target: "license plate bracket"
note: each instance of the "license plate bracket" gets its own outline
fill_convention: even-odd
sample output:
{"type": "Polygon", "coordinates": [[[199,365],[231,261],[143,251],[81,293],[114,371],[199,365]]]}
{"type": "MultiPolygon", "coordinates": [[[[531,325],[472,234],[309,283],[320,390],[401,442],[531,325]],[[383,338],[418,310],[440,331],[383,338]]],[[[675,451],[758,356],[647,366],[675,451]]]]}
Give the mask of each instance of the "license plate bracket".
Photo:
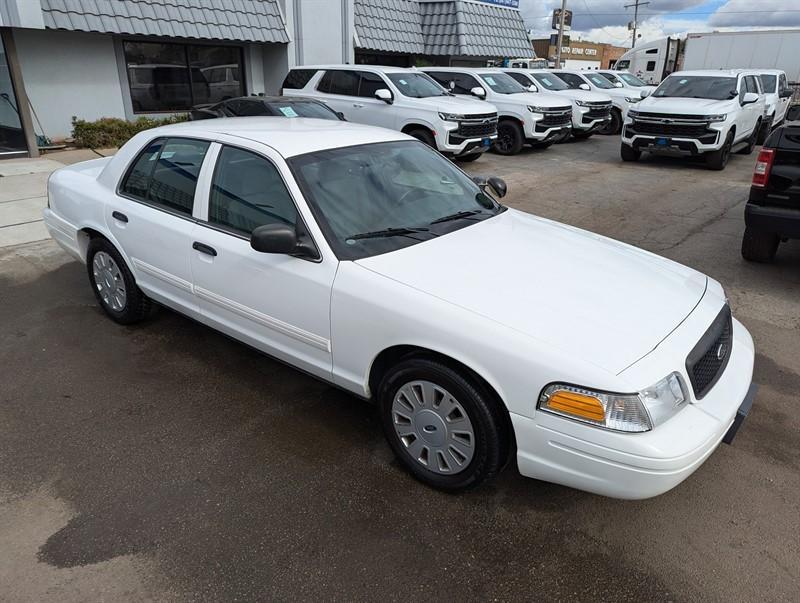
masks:
{"type": "Polygon", "coordinates": [[[491,139],[487,137],[488,138],[483,138],[480,145],[487,148],[491,146],[491,139]]]}
{"type": "Polygon", "coordinates": [[[656,139],[656,145],[659,146],[669,146],[670,142],[669,138],[664,137],[660,137],[656,139]]]}

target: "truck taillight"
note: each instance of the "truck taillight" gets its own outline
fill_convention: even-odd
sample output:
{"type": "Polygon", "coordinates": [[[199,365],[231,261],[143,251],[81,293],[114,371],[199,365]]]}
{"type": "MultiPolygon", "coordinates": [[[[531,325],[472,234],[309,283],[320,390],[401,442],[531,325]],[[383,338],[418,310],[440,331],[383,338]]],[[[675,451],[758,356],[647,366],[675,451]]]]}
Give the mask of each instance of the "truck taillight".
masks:
{"type": "Polygon", "coordinates": [[[761,187],[765,187],[768,183],[775,153],[774,149],[770,149],[762,148],[758,156],[753,175],[752,186],[761,187]]]}

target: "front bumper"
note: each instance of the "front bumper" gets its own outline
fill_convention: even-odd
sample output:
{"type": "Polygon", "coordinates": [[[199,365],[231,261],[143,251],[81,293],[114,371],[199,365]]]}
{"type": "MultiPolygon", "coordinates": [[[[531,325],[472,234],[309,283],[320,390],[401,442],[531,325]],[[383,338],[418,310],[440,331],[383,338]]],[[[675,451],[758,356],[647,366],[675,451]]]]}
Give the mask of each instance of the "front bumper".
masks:
{"type": "Polygon", "coordinates": [[[601,117],[593,118],[589,116],[590,108],[586,107],[573,108],[572,125],[573,131],[586,132],[595,131],[601,128],[611,120],[610,108],[607,115],[601,117]]]}
{"type": "Polygon", "coordinates": [[[646,152],[663,155],[694,156],[719,150],[723,145],[725,138],[724,132],[716,129],[711,130],[706,134],[699,136],[662,135],[648,134],[637,132],[634,125],[630,121],[623,126],[622,141],[636,150],[646,152]]]}
{"type": "Polygon", "coordinates": [[[780,238],[800,239],[800,209],[785,208],[757,205],[753,203],[747,203],[745,210],[745,222],[747,227],[757,230],[777,234],[780,238]]]}
{"type": "Polygon", "coordinates": [[[531,418],[511,413],[517,444],[517,462],[521,475],[561,484],[610,497],[626,499],[642,499],[659,495],[675,487],[692,474],[713,452],[732,430],[740,409],[749,409],[755,391],[751,384],[754,358],[753,342],[747,330],[734,318],[733,347],[728,365],[723,375],[702,401],[689,404],[666,422],[645,433],[620,433],[593,427],[539,411],[531,418]]]}

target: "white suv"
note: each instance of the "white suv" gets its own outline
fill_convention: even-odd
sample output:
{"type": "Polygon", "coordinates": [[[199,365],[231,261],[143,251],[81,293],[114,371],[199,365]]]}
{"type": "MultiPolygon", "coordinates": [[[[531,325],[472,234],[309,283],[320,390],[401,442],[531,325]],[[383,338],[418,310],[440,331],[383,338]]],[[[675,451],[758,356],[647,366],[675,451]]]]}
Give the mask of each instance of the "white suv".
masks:
{"type": "Polygon", "coordinates": [[[498,128],[498,139],[493,148],[500,154],[510,155],[519,153],[525,143],[542,149],[569,136],[572,124],[572,104],[560,96],[549,94],[534,94],[506,74],[502,69],[482,68],[426,67],[422,70],[451,92],[465,98],[474,97],[489,101],[497,107],[499,119],[498,128]]]}
{"type": "Polygon", "coordinates": [[[698,70],[673,73],[664,80],[652,95],[640,102],[636,109],[629,112],[622,134],[621,156],[624,161],[636,161],[643,151],[669,155],[704,155],[709,169],[723,170],[732,151],[737,150],[745,154],[752,152],[762,126],[765,106],[758,76],[751,72],[740,72],[728,70],[698,70]]]}
{"type": "Polygon", "coordinates": [[[617,88],[623,88],[635,90],[640,92],[646,90],[650,93],[654,91],[657,86],[648,84],[630,72],[624,71],[617,71],[610,70],[606,71],[596,71],[601,75],[607,79],[617,88]]]}
{"type": "Polygon", "coordinates": [[[283,83],[283,94],[288,96],[297,95],[321,100],[335,111],[340,112],[349,121],[388,128],[409,134],[443,153],[460,161],[472,161],[490,148],[497,138],[497,108],[487,103],[454,97],[428,76],[415,69],[354,65],[331,65],[327,66],[307,66],[291,69],[283,83]]]}
{"type": "Polygon", "coordinates": [[[613,106],[611,114],[611,119],[606,126],[598,132],[602,134],[618,134],[629,109],[641,100],[642,96],[640,92],[625,88],[618,88],[598,72],[558,69],[551,72],[564,81],[571,88],[604,93],[611,97],[613,106]]]}
{"type": "Polygon", "coordinates": [[[574,138],[581,139],[588,138],[608,124],[611,119],[612,102],[610,97],[606,94],[578,89],[572,89],[562,80],[548,70],[514,69],[507,69],[506,73],[522,85],[536,92],[551,93],[569,98],[572,103],[572,134],[574,138]]]}

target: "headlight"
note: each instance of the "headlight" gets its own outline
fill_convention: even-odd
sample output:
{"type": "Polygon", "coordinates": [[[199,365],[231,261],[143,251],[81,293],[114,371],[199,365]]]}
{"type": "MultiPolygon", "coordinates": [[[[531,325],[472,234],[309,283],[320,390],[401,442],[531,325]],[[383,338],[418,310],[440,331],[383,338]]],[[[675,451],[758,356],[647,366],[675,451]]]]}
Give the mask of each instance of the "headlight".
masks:
{"type": "Polygon", "coordinates": [[[654,385],[636,394],[620,394],[596,391],[566,384],[554,384],[547,387],[540,396],[538,405],[541,410],[607,429],[626,432],[644,432],[665,421],[685,405],[688,399],[682,381],[678,373],[672,373],[654,385]]]}
{"type": "Polygon", "coordinates": [[[447,113],[439,112],[438,114],[441,119],[445,121],[458,121],[462,120],[466,117],[462,114],[447,113]]]}
{"type": "Polygon", "coordinates": [[[711,115],[705,116],[705,119],[709,121],[711,123],[716,123],[723,122],[727,119],[727,114],[719,114],[715,115],[711,115]]]}
{"type": "Polygon", "coordinates": [[[576,100],[575,103],[579,106],[586,107],[590,106],[588,102],[586,101],[576,100]]]}
{"type": "Polygon", "coordinates": [[[544,113],[550,110],[548,107],[532,106],[527,106],[528,110],[533,113],[544,113]]]}
{"type": "Polygon", "coordinates": [[[637,103],[641,101],[643,99],[640,97],[625,97],[625,100],[630,103],[637,103]]]}

